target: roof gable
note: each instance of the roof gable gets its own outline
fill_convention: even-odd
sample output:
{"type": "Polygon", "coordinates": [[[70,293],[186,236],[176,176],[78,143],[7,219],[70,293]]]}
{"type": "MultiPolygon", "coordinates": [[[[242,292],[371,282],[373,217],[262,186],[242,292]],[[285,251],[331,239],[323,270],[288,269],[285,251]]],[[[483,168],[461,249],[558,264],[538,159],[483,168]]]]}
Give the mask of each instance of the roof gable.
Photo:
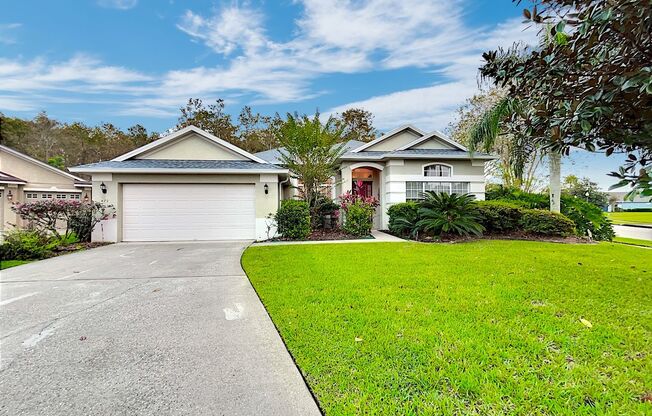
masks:
{"type": "Polygon", "coordinates": [[[133,159],[191,160],[247,160],[259,163],[267,163],[262,159],[247,152],[242,149],[215,136],[195,126],[189,126],[184,128],[125,154],[114,158],[113,161],[123,161],[133,159]]]}
{"type": "MultiPolygon", "coordinates": [[[[3,145],[0,145],[0,153],[6,153],[15,160],[20,160],[21,162],[25,162],[45,172],[44,175],[48,175],[53,178],[57,176],[70,180],[80,182],[85,182],[85,180],[81,178],[59,169],[52,166],[46,163],[36,159],[3,145]],[[52,176],[53,173],[56,176],[52,176]]],[[[2,164],[0,161],[0,168],[2,168],[2,164]]],[[[26,181],[30,181],[29,177],[26,181]]]]}
{"type": "Polygon", "coordinates": [[[390,131],[372,141],[352,150],[353,154],[364,151],[389,151],[394,150],[425,135],[423,131],[411,125],[406,125],[390,131]]]}
{"type": "Polygon", "coordinates": [[[437,131],[422,136],[396,149],[397,150],[420,149],[448,149],[468,151],[466,147],[459,143],[449,138],[442,133],[437,131]]]}

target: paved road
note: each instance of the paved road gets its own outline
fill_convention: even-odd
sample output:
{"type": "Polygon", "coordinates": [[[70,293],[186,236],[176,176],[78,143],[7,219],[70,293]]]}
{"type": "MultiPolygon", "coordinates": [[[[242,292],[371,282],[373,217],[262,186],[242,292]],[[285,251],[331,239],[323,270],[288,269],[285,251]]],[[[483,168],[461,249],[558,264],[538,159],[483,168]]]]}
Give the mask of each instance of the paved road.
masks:
{"type": "Polygon", "coordinates": [[[615,225],[613,227],[615,232],[617,236],[622,237],[638,239],[645,240],[652,240],[652,228],[631,226],[615,225]]]}
{"type": "Polygon", "coordinates": [[[242,270],[238,261],[247,242],[119,244],[63,256],[2,271],[0,287],[0,415],[314,415],[319,411],[267,314],[242,270]]]}

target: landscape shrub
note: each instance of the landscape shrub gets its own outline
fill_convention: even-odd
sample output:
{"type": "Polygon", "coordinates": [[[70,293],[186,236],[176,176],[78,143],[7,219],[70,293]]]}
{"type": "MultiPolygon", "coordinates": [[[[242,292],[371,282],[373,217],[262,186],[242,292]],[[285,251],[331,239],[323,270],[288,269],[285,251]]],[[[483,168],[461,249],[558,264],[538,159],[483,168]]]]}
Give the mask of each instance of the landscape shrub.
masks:
{"type": "Polygon", "coordinates": [[[439,193],[432,191],[425,191],[423,200],[419,202],[419,209],[418,211],[419,219],[416,225],[416,229],[423,232],[432,233],[436,236],[450,234],[454,234],[464,236],[473,235],[480,236],[485,229],[480,222],[480,217],[474,200],[474,196],[470,194],[457,194],[439,193]]]}
{"type": "Polygon", "coordinates": [[[322,197],[316,204],[313,215],[311,216],[315,224],[311,224],[313,228],[333,228],[337,227],[337,223],[339,216],[339,212],[340,206],[331,199],[327,197],[322,197]]]}
{"type": "Polygon", "coordinates": [[[513,232],[519,229],[523,208],[516,204],[511,203],[498,200],[499,201],[479,201],[476,203],[481,223],[488,233],[493,233],[497,234],[513,232]]]}
{"type": "Polygon", "coordinates": [[[276,213],[275,218],[278,232],[285,238],[298,240],[305,239],[310,235],[311,229],[311,221],[309,205],[306,201],[292,200],[283,200],[281,206],[276,213]]]}
{"type": "Polygon", "coordinates": [[[57,237],[50,235],[40,230],[34,229],[14,229],[4,234],[4,242],[0,246],[0,259],[5,260],[25,260],[42,259],[51,256],[54,250],[61,245],[62,245],[77,238],[72,233],[63,241],[57,237]]]}
{"type": "MultiPolygon", "coordinates": [[[[582,199],[568,194],[562,194],[561,199],[561,213],[570,219],[575,223],[575,234],[582,237],[590,236],[592,238],[599,241],[605,240],[609,241],[613,239],[615,235],[610,221],[601,208],[582,199]]],[[[487,187],[486,196],[487,200],[505,202],[527,208],[534,209],[549,210],[549,195],[542,193],[529,193],[521,191],[517,189],[506,188],[498,185],[492,185],[487,187]]]]}
{"type": "Polygon", "coordinates": [[[574,234],[575,231],[574,222],[564,215],[559,213],[554,213],[549,211],[536,209],[525,209],[521,211],[522,215],[520,221],[520,226],[523,231],[537,235],[552,236],[560,236],[564,237],[574,234]]]}
{"type": "Polygon", "coordinates": [[[347,206],[343,228],[346,233],[355,236],[362,237],[370,235],[373,223],[374,208],[368,204],[366,204],[360,200],[357,200],[347,206]]]}
{"type": "Polygon", "coordinates": [[[343,230],[350,235],[361,237],[370,235],[373,224],[373,218],[375,211],[379,204],[378,200],[372,196],[367,197],[353,193],[349,191],[342,195],[340,197],[342,211],[344,212],[344,221],[343,230]]]}
{"type": "Polygon", "coordinates": [[[93,228],[101,221],[109,218],[115,215],[115,210],[112,205],[107,205],[97,202],[92,202],[90,203],[83,203],[69,216],[69,227],[76,235],[79,241],[90,242],[93,228]]]}
{"type": "Polygon", "coordinates": [[[388,227],[390,232],[394,234],[404,236],[410,234],[410,233],[419,219],[418,215],[419,203],[412,201],[394,204],[388,208],[387,213],[389,217],[389,222],[388,227]]]}

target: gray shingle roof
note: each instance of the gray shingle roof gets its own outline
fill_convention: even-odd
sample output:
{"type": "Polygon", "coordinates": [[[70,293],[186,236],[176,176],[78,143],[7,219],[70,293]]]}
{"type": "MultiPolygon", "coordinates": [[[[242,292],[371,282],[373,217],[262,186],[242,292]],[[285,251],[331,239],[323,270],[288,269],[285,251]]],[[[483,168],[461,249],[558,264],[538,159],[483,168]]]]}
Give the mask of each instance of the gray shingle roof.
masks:
{"type": "Polygon", "coordinates": [[[418,158],[422,157],[427,158],[431,157],[438,158],[456,158],[465,159],[473,157],[473,158],[488,159],[494,157],[484,152],[473,152],[472,156],[468,151],[454,149],[408,149],[404,150],[384,151],[363,151],[355,153],[351,152],[345,153],[342,157],[342,159],[393,159],[405,157],[412,158],[418,158]]]}
{"type": "Polygon", "coordinates": [[[0,172],[0,182],[19,182],[26,183],[26,181],[24,180],[4,172],[0,172]]]}
{"type": "Polygon", "coordinates": [[[174,160],[152,159],[130,159],[123,161],[106,161],[83,165],[75,167],[75,169],[173,169],[204,169],[211,170],[215,169],[244,170],[274,170],[281,169],[281,167],[268,163],[264,164],[252,161],[228,160],[174,160]]]}
{"type": "MultiPolygon", "coordinates": [[[[281,153],[286,150],[282,147],[273,149],[256,153],[254,155],[270,163],[282,164],[281,153]]],[[[359,141],[355,140],[351,140],[346,142],[344,146],[345,152],[348,152],[356,148],[361,146],[366,143],[359,141]]]]}

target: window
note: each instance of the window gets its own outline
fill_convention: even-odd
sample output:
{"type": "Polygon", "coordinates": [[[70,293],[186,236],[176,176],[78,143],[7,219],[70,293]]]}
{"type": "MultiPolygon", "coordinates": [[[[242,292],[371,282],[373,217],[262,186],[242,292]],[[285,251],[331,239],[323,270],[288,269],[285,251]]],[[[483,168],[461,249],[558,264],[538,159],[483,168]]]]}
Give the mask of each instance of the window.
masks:
{"type": "Polygon", "coordinates": [[[41,198],[44,199],[52,199],[53,197],[53,195],[51,194],[47,194],[43,193],[45,194],[41,194],[41,198]]]}
{"type": "Polygon", "coordinates": [[[446,165],[438,164],[431,164],[433,165],[428,165],[424,167],[424,176],[429,177],[451,177],[451,167],[446,165]]]}
{"type": "Polygon", "coordinates": [[[439,193],[446,193],[465,194],[469,192],[469,182],[406,182],[406,201],[414,200],[418,200],[422,199],[422,193],[426,191],[433,191],[439,193]]]}
{"type": "Polygon", "coordinates": [[[66,199],[66,194],[56,194],[56,198],[59,199],[66,199]]]}
{"type": "Polygon", "coordinates": [[[26,196],[26,198],[31,199],[36,199],[38,198],[38,194],[36,193],[27,193],[26,196]]]}
{"type": "Polygon", "coordinates": [[[71,199],[74,199],[79,200],[80,198],[80,194],[72,194],[68,197],[71,199]]]}

